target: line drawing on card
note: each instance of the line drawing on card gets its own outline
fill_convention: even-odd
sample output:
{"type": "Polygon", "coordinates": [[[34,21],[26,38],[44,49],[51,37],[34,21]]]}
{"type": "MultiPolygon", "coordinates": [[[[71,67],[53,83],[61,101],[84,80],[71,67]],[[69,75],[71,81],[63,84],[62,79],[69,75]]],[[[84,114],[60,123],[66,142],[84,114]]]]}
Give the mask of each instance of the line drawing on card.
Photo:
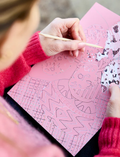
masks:
{"type": "Polygon", "coordinates": [[[26,76],[19,82],[9,91],[9,95],[22,107],[43,127],[62,145],[73,155],[76,155],[78,152],[91,138],[100,128],[103,120],[105,116],[106,106],[109,99],[109,94],[108,89],[111,82],[114,82],[119,85],[120,76],[120,72],[119,68],[120,60],[119,61],[120,55],[119,53],[120,49],[120,22],[114,25],[109,29],[110,22],[108,18],[103,18],[102,11],[112,15],[109,11],[97,4],[92,8],[90,13],[85,16],[87,22],[87,18],[95,19],[91,17],[95,16],[96,19],[97,15],[102,22],[103,23],[97,23],[100,21],[92,21],[89,25],[85,27],[85,33],[87,40],[87,42],[96,44],[101,45],[105,42],[105,46],[104,50],[88,47],[87,46],[85,52],[80,54],[79,58],[73,58],[69,56],[65,51],[33,67],[30,73],[26,76]],[[39,70],[40,75],[36,71],[39,70]],[[93,13],[97,13],[96,15],[93,13]]]}

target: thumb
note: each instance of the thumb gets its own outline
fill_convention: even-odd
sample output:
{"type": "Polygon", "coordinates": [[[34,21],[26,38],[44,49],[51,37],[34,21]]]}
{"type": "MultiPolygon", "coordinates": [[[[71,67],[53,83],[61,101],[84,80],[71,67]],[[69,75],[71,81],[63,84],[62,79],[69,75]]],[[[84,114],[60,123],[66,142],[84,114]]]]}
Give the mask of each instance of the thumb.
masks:
{"type": "Polygon", "coordinates": [[[115,101],[119,99],[120,95],[120,91],[119,86],[118,86],[114,83],[112,83],[109,88],[111,95],[110,99],[111,101],[115,101]]]}
{"type": "Polygon", "coordinates": [[[106,113],[107,117],[116,117],[120,118],[120,90],[118,86],[116,84],[112,83],[109,88],[111,95],[110,99],[108,103],[106,113]]]}
{"type": "Polygon", "coordinates": [[[62,51],[68,51],[66,50],[70,51],[73,51],[84,48],[85,47],[85,43],[81,42],[77,40],[72,40],[74,41],[60,41],[62,42],[61,47],[62,51]]]}

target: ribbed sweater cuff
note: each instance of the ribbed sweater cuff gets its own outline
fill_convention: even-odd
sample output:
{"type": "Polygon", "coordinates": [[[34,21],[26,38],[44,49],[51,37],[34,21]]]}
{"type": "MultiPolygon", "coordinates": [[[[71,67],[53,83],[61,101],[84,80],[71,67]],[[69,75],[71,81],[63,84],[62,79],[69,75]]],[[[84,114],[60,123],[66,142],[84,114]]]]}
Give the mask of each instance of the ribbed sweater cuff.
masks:
{"type": "Polygon", "coordinates": [[[106,117],[103,123],[101,131],[99,137],[99,141],[100,155],[111,155],[111,156],[113,155],[120,156],[120,118],[116,118],[108,117],[107,119],[106,117]]]}
{"type": "Polygon", "coordinates": [[[38,35],[39,32],[36,32],[32,37],[30,40],[30,41],[27,47],[26,48],[26,49],[23,53],[23,55],[29,66],[30,65],[35,64],[39,62],[48,58],[50,58],[50,57],[46,55],[42,48],[39,37],[39,33],[38,35]]]}

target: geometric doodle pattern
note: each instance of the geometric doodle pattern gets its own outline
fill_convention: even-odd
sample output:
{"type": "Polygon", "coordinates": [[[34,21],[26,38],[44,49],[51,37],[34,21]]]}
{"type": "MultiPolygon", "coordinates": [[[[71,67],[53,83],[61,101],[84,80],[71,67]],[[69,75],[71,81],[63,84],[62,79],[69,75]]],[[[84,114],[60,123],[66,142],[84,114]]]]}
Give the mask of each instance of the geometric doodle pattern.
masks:
{"type": "MultiPolygon", "coordinates": [[[[107,81],[104,79],[105,71],[106,67],[112,65],[116,58],[120,58],[118,56],[120,48],[115,51],[115,46],[110,46],[118,40],[118,33],[111,37],[109,33],[105,28],[94,21],[92,21],[94,15],[100,18],[100,14],[96,14],[96,10],[99,6],[99,10],[105,11],[111,14],[113,14],[104,8],[104,9],[96,4],[91,10],[91,16],[89,17],[90,12],[82,19],[91,19],[91,24],[85,28],[85,34],[87,38],[88,42],[98,44],[102,46],[103,42],[106,42],[104,50],[95,48],[87,47],[85,52],[80,54],[79,58],[75,58],[68,56],[66,52],[61,53],[58,55],[54,56],[49,59],[38,64],[33,67],[30,73],[21,80],[10,90],[8,94],[24,109],[43,127],[65,148],[73,155],[76,155],[81,149],[92,137],[100,128],[104,119],[106,111],[106,106],[109,99],[109,94],[107,86],[104,83],[107,81]],[[108,43],[110,37],[110,41],[108,45],[108,43]]],[[[111,27],[117,32],[119,28],[118,24],[111,27]]],[[[119,74],[119,69],[117,69],[117,70],[119,74]]],[[[104,23],[104,19],[102,22],[104,23]]]]}
{"type": "Polygon", "coordinates": [[[119,22],[116,24],[107,32],[108,36],[106,43],[106,46],[103,53],[101,55],[99,52],[99,61],[104,58],[105,58],[109,56],[109,58],[111,58],[109,63],[105,68],[103,72],[101,82],[104,87],[104,89],[110,86],[108,85],[111,84],[113,82],[117,84],[118,85],[120,85],[120,81],[119,83],[120,77],[120,22],[119,22]]]}
{"type": "Polygon", "coordinates": [[[41,80],[37,80],[27,75],[22,80],[17,83],[9,93],[10,96],[23,108],[41,125],[61,144],[72,154],[75,155],[84,145],[97,131],[101,126],[102,120],[104,117],[106,109],[106,105],[107,101],[106,96],[104,100],[101,92],[99,98],[96,97],[96,101],[94,103],[96,107],[93,112],[87,107],[89,106],[83,104],[84,108],[80,108],[78,113],[77,113],[72,110],[77,108],[69,108],[69,106],[65,105],[65,102],[69,103],[74,100],[75,102],[74,98],[68,98],[68,102],[67,101],[67,99],[63,100],[62,97],[64,95],[57,95],[55,91],[59,90],[59,86],[57,90],[55,84],[47,81],[41,80]],[[22,90],[24,87],[24,91],[22,90]],[[25,85],[26,87],[23,86],[25,85]]]}

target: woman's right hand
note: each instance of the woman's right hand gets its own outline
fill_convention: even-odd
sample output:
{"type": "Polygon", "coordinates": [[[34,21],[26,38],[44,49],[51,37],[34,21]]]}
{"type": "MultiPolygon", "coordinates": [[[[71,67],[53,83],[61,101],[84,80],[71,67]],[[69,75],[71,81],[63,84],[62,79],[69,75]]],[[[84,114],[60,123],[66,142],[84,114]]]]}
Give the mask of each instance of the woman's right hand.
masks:
{"type": "Polygon", "coordinates": [[[81,25],[80,24],[80,20],[77,18],[69,18],[65,19],[57,18],[51,22],[45,29],[41,31],[41,33],[53,35],[54,36],[66,38],[72,39],[74,40],[69,41],[65,41],[57,40],[45,37],[40,35],[40,41],[43,49],[46,54],[46,55],[51,56],[55,55],[63,51],[68,51],[72,57],[73,56],[78,57],[78,56],[81,51],[85,51],[85,46],[86,38],[83,30],[81,25]]]}
{"type": "Polygon", "coordinates": [[[111,95],[111,96],[108,103],[106,112],[106,116],[109,117],[113,117],[120,118],[120,90],[119,86],[115,85],[117,84],[112,83],[109,88],[111,95]]]}

